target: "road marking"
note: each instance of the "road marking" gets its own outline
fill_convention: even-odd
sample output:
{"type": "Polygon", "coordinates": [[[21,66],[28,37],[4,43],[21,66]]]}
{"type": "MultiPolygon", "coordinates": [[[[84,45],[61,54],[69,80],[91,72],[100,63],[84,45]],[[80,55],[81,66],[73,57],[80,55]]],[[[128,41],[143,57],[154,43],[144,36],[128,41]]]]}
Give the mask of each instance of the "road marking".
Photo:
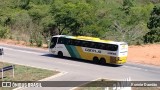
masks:
{"type": "Polygon", "coordinates": [[[142,68],[130,66],[123,66],[123,67],[132,69],[141,70],[148,72],[160,73],[159,71],[151,70],[142,68]]]}
{"type": "Polygon", "coordinates": [[[141,70],[143,68],[135,67],[128,66],[124,66],[122,67],[134,69],[141,70]]]}
{"type": "Polygon", "coordinates": [[[40,53],[31,51],[21,50],[15,49],[4,47],[2,48],[14,51],[19,51],[20,52],[33,54],[40,55],[44,54],[45,53],[40,53]]]}
{"type": "Polygon", "coordinates": [[[67,65],[79,67],[80,65],[67,63],[61,62],[55,62],[57,63],[67,65]]]}

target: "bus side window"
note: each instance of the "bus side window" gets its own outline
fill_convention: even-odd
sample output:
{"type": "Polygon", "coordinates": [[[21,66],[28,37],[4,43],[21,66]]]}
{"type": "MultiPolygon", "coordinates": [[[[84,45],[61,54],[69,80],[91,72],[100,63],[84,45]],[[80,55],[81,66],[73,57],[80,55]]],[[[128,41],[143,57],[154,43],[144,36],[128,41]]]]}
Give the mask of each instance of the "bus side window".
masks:
{"type": "Polygon", "coordinates": [[[63,44],[63,38],[60,37],[58,40],[58,44],[63,44]]]}
{"type": "Polygon", "coordinates": [[[83,40],[81,46],[84,47],[85,47],[85,42],[83,40]]]}
{"type": "Polygon", "coordinates": [[[104,49],[105,51],[105,44],[102,43],[98,45],[98,49],[104,49]]]}
{"type": "Polygon", "coordinates": [[[98,44],[95,42],[90,42],[90,44],[89,44],[91,48],[95,48],[98,49],[98,44]]]}
{"type": "Polygon", "coordinates": [[[69,45],[74,45],[76,43],[74,41],[76,40],[70,39],[69,41],[69,45]]]}
{"type": "Polygon", "coordinates": [[[76,46],[76,40],[72,39],[72,45],[76,46]]]}
{"type": "Polygon", "coordinates": [[[106,43],[104,49],[107,50],[109,50],[109,45],[107,44],[106,43]]]}
{"type": "Polygon", "coordinates": [[[82,46],[84,44],[82,42],[84,41],[79,40],[75,40],[75,45],[78,46],[82,46]]]}
{"type": "Polygon", "coordinates": [[[106,50],[113,51],[117,51],[118,47],[117,45],[107,44],[106,43],[105,48],[106,50]]]}
{"type": "Polygon", "coordinates": [[[94,48],[99,49],[99,44],[97,43],[95,43],[94,48]]]}
{"type": "Polygon", "coordinates": [[[65,42],[65,44],[69,45],[70,43],[70,39],[68,39],[66,38],[64,42],[65,42]]]}
{"type": "Polygon", "coordinates": [[[90,48],[94,48],[95,47],[95,43],[94,42],[90,42],[89,46],[90,44],[90,48]]]}
{"type": "Polygon", "coordinates": [[[118,45],[113,45],[113,51],[117,51],[118,47],[118,45]]]}
{"type": "Polygon", "coordinates": [[[80,41],[79,40],[75,40],[74,45],[76,46],[80,46],[79,43],[80,41]]]}
{"type": "Polygon", "coordinates": [[[85,47],[89,47],[89,42],[85,41],[82,41],[82,46],[85,47]]]}
{"type": "Polygon", "coordinates": [[[69,39],[68,42],[69,45],[73,45],[73,40],[71,39],[69,39]]]}

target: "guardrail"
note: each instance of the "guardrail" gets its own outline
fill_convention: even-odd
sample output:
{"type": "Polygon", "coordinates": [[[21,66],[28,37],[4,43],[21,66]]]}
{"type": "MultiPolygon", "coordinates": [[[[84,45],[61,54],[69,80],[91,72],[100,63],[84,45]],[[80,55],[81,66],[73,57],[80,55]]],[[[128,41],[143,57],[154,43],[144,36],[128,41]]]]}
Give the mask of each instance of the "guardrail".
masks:
{"type": "MultiPolygon", "coordinates": [[[[7,71],[12,70],[12,75],[14,78],[14,65],[9,65],[11,66],[7,66],[0,68],[0,72],[2,76],[2,80],[4,77],[4,72],[7,71]]],[[[2,57],[2,61],[3,59],[4,52],[3,48],[0,48],[0,56],[2,57]]],[[[2,62],[3,64],[3,61],[2,62]]]]}
{"type": "Polygon", "coordinates": [[[7,66],[0,69],[0,70],[2,76],[2,80],[4,76],[4,72],[7,71],[12,70],[12,75],[14,79],[14,65],[9,65],[11,66],[7,66]]]}

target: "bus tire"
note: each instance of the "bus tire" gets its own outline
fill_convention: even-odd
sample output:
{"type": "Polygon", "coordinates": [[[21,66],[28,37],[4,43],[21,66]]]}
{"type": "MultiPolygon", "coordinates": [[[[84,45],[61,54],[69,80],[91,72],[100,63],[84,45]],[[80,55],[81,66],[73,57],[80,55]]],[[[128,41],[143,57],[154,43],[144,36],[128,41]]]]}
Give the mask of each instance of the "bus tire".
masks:
{"type": "Polygon", "coordinates": [[[106,63],[106,62],[105,58],[100,58],[100,63],[101,65],[105,65],[106,63]]]}
{"type": "Polygon", "coordinates": [[[58,51],[58,57],[63,57],[63,55],[62,51],[58,51]]]}
{"type": "Polygon", "coordinates": [[[96,57],[93,57],[93,62],[98,64],[99,62],[99,61],[98,57],[94,56],[96,57]]]}

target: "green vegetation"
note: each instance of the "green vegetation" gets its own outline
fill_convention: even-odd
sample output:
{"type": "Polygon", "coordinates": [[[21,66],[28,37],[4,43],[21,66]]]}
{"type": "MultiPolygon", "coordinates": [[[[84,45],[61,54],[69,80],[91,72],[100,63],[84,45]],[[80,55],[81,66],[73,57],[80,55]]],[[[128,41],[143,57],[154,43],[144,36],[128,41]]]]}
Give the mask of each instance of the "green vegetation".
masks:
{"type": "MultiPolygon", "coordinates": [[[[6,71],[5,72],[5,79],[4,77],[3,81],[37,81],[56,74],[59,72],[57,71],[53,71],[41,69],[35,68],[24,66],[19,65],[15,65],[15,76],[13,79],[12,74],[12,70],[6,71]]],[[[6,63],[4,63],[0,62],[0,68],[11,65],[12,64],[6,63]]],[[[0,79],[1,81],[3,80],[1,79],[0,79]]]]}
{"type": "MultiPolygon", "coordinates": [[[[60,72],[56,71],[53,71],[41,69],[35,68],[24,66],[19,65],[15,65],[14,67],[14,71],[15,75],[14,73],[14,79],[12,75],[12,70],[6,71],[4,72],[4,76],[3,80],[2,80],[1,75],[1,71],[0,74],[0,81],[33,81],[37,81],[48,77],[56,74],[60,72]]],[[[14,65],[9,63],[0,62],[0,68],[7,66],[14,65]]],[[[13,88],[0,87],[0,90],[11,90],[15,88],[11,87],[13,88]]]]}
{"type": "Polygon", "coordinates": [[[28,42],[32,45],[36,44],[37,46],[41,47],[43,43],[47,43],[47,40],[53,35],[61,34],[70,35],[82,35],[98,37],[104,39],[129,42],[127,43],[132,44],[136,44],[149,43],[160,42],[160,2],[159,0],[0,0],[0,38],[6,38],[18,40],[22,40],[28,42]]]}

